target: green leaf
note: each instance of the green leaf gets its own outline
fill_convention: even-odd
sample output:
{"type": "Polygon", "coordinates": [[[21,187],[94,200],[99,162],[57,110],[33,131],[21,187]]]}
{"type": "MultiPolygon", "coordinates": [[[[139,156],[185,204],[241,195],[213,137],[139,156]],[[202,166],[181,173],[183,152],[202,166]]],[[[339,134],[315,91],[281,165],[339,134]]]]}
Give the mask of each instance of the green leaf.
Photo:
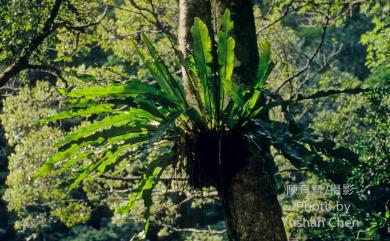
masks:
{"type": "Polygon", "coordinates": [[[63,139],[56,143],[56,146],[59,147],[77,140],[81,138],[87,137],[93,134],[98,131],[111,128],[113,126],[120,126],[125,125],[132,121],[131,116],[132,115],[127,114],[123,114],[121,115],[113,116],[109,116],[100,121],[97,121],[92,124],[80,128],[76,131],[72,132],[63,138],[63,139]]]}
{"type": "Polygon", "coordinates": [[[235,42],[234,38],[230,34],[230,32],[234,27],[233,23],[230,18],[230,11],[226,10],[225,14],[221,17],[221,31],[218,32],[218,48],[217,50],[218,54],[219,72],[219,76],[222,82],[225,81],[231,81],[234,67],[234,57],[235,42]]]}
{"type": "Polygon", "coordinates": [[[116,209],[115,212],[119,214],[127,214],[133,209],[135,205],[138,200],[143,199],[145,208],[144,216],[145,220],[145,224],[144,231],[146,235],[149,225],[150,210],[152,203],[152,192],[160,177],[163,172],[168,166],[170,163],[169,161],[172,157],[171,153],[163,155],[152,161],[152,162],[146,172],[143,174],[142,179],[137,185],[134,192],[129,196],[129,200],[127,204],[116,209]]]}
{"type": "Polygon", "coordinates": [[[99,105],[92,106],[86,109],[76,110],[77,111],[71,110],[59,113],[55,115],[41,119],[38,124],[45,124],[45,123],[57,121],[57,120],[68,119],[79,116],[84,117],[90,117],[91,115],[105,113],[121,113],[118,111],[113,110],[113,104],[97,104],[99,105]]]}
{"type": "Polygon", "coordinates": [[[90,145],[97,145],[103,143],[104,139],[103,138],[99,138],[96,140],[90,141],[86,141],[79,144],[74,144],[72,145],[64,151],[58,152],[55,154],[40,167],[37,171],[34,176],[37,178],[48,174],[53,168],[55,164],[61,161],[74,157],[78,151],[90,145]]]}
{"type": "Polygon", "coordinates": [[[65,101],[65,105],[68,107],[72,107],[81,108],[89,107],[97,104],[97,102],[95,100],[86,98],[77,98],[73,99],[68,99],[65,101]]]}
{"type": "Polygon", "coordinates": [[[80,98],[84,97],[89,98],[96,98],[111,97],[120,98],[135,97],[139,95],[149,95],[155,97],[159,100],[165,101],[170,103],[175,106],[177,106],[177,99],[163,93],[158,89],[148,84],[141,82],[137,80],[133,80],[125,84],[108,86],[94,86],[81,89],[76,89],[70,92],[67,96],[74,98],[80,98]]]}
{"type": "MultiPolygon", "coordinates": [[[[180,100],[181,104],[188,105],[185,96],[184,91],[174,78],[170,73],[168,68],[164,63],[158,53],[149,40],[143,33],[142,35],[142,39],[144,42],[152,58],[153,58],[157,73],[159,73],[155,77],[156,79],[161,77],[164,79],[160,81],[162,81],[168,83],[168,85],[177,98],[180,100]]],[[[167,84],[163,84],[161,87],[165,86],[167,84]]]]}
{"type": "Polygon", "coordinates": [[[145,136],[150,132],[150,130],[142,129],[141,127],[141,130],[136,132],[127,133],[122,135],[115,136],[108,138],[107,143],[112,144],[118,142],[124,142],[124,140],[127,144],[130,140],[132,143],[137,142],[143,140],[145,140],[145,136]]]}
{"type": "Polygon", "coordinates": [[[135,205],[137,200],[140,200],[144,195],[144,191],[152,189],[159,173],[160,172],[160,168],[158,167],[154,167],[153,169],[143,174],[142,179],[138,184],[135,190],[132,194],[130,194],[128,203],[126,205],[122,206],[115,210],[116,213],[122,214],[126,214],[130,212],[131,210],[135,205]]]}
{"type": "Polygon", "coordinates": [[[160,121],[161,119],[143,110],[131,108],[128,113],[113,116],[109,116],[99,121],[94,122],[94,123],[84,127],[82,127],[76,131],[69,134],[56,144],[56,146],[62,146],[66,144],[70,143],[89,136],[99,131],[105,130],[114,127],[124,126],[130,123],[140,124],[135,121],[142,119],[152,121],[160,121]]]}
{"type": "Polygon", "coordinates": [[[256,87],[259,88],[263,88],[265,83],[266,78],[266,74],[268,70],[270,61],[271,53],[271,47],[269,42],[263,42],[259,44],[260,49],[259,60],[259,64],[256,79],[257,77],[257,82],[256,87]]]}
{"type": "Polygon", "coordinates": [[[243,108],[243,112],[244,112],[242,116],[246,118],[250,116],[250,114],[254,112],[255,111],[254,107],[255,107],[261,95],[261,93],[259,90],[255,89],[254,89],[251,96],[246,102],[243,108]]]}
{"type": "Polygon", "coordinates": [[[152,131],[150,131],[147,140],[146,139],[145,144],[142,148],[141,147],[139,152],[144,155],[150,152],[150,146],[158,142],[165,137],[166,133],[174,128],[176,120],[181,116],[183,112],[179,111],[171,113],[168,117],[161,122],[156,130],[152,131]]]}
{"type": "MultiPolygon", "coordinates": [[[[93,178],[97,177],[105,173],[108,168],[116,164],[120,160],[129,155],[125,155],[133,150],[134,144],[138,144],[148,140],[149,138],[148,131],[144,130],[139,132],[129,133],[122,135],[114,137],[108,139],[107,144],[113,144],[120,145],[114,151],[107,154],[104,158],[105,160],[96,168],[97,174],[93,178]]],[[[107,145],[110,146],[112,145],[107,145]]]]}
{"type": "Polygon", "coordinates": [[[191,28],[191,32],[193,41],[193,55],[199,78],[201,86],[200,95],[205,106],[210,111],[214,105],[215,85],[217,83],[212,83],[211,77],[211,69],[210,65],[212,62],[212,44],[207,27],[199,18],[195,18],[194,24],[191,28]]]}
{"type": "Polygon", "coordinates": [[[200,128],[206,125],[206,115],[205,111],[204,106],[201,99],[200,94],[198,83],[200,82],[198,77],[195,72],[191,66],[189,59],[183,57],[183,53],[173,46],[172,47],[175,53],[178,58],[180,63],[188,77],[189,90],[183,90],[183,95],[193,94],[197,105],[193,106],[191,105],[196,103],[190,103],[190,104],[186,102],[186,108],[185,108],[187,113],[191,113],[191,116],[195,118],[190,121],[196,122],[200,128]]]}
{"type": "Polygon", "coordinates": [[[75,71],[76,70],[72,70],[68,72],[68,75],[72,76],[86,82],[98,82],[98,81],[95,76],[88,74],[80,74],[75,71]]]}
{"type": "MultiPolygon", "coordinates": [[[[109,145],[105,147],[101,148],[102,149],[98,152],[103,151],[104,155],[102,156],[97,156],[93,162],[89,164],[80,166],[78,169],[79,173],[74,179],[67,191],[67,193],[78,187],[79,184],[86,179],[89,178],[93,179],[101,175],[107,171],[107,168],[116,163],[128,153],[131,149],[132,145],[138,141],[134,141],[134,137],[132,137],[133,143],[124,144],[120,146],[116,146],[113,148],[109,145]],[[98,172],[90,178],[90,175],[95,171],[98,172]]],[[[88,151],[82,154],[84,155],[89,155],[88,151]]],[[[73,163],[77,160],[72,160],[73,163]]],[[[75,158],[78,159],[80,158],[75,158]]]]}
{"type": "MultiPolygon", "coordinates": [[[[164,116],[169,113],[169,110],[166,108],[161,108],[156,101],[151,98],[148,98],[148,96],[141,96],[141,95],[134,99],[134,102],[138,104],[138,108],[145,110],[155,116],[162,118],[162,119],[166,117],[164,116]]],[[[160,103],[163,104],[165,103],[160,103]]]]}
{"type": "MultiPolygon", "coordinates": [[[[109,154],[105,157],[103,162],[99,163],[101,164],[96,168],[97,174],[92,178],[95,178],[102,175],[103,174],[107,171],[107,169],[116,163],[125,155],[130,151],[133,144],[125,144],[127,145],[122,145],[119,147],[113,152],[109,152],[109,154]]],[[[134,137],[131,137],[131,139],[134,139],[134,137]]],[[[130,133],[133,134],[135,133],[130,133]]]]}
{"type": "Polygon", "coordinates": [[[233,23],[230,18],[230,11],[227,9],[221,19],[221,31],[218,32],[218,47],[217,51],[218,53],[219,73],[220,81],[225,94],[231,98],[238,106],[243,106],[244,102],[239,92],[239,88],[233,83],[232,79],[232,75],[234,67],[234,56],[235,42],[234,37],[230,36],[230,32],[233,28],[233,23]]]}
{"type": "Polygon", "coordinates": [[[253,114],[254,117],[260,111],[259,107],[259,102],[261,95],[261,91],[265,86],[266,81],[269,75],[272,71],[275,65],[271,60],[270,62],[271,54],[271,47],[269,42],[264,42],[260,44],[260,56],[259,65],[256,78],[257,80],[256,85],[251,90],[249,96],[250,96],[245,103],[242,116],[245,118],[247,118],[253,114]]]}
{"type": "Polygon", "coordinates": [[[70,90],[69,88],[61,88],[56,86],[55,88],[59,94],[63,97],[66,97],[70,90]]]}
{"type": "Polygon", "coordinates": [[[86,166],[82,172],[77,176],[69,186],[69,187],[66,194],[63,196],[65,196],[71,191],[78,187],[80,183],[84,180],[100,165],[104,160],[102,157],[101,159],[99,159],[86,166]]]}
{"type": "Polygon", "coordinates": [[[91,157],[96,152],[93,150],[86,150],[86,151],[79,153],[72,158],[67,160],[62,164],[60,169],[56,170],[54,170],[57,175],[61,174],[67,171],[71,168],[76,164],[82,161],[87,158],[91,157]]]}
{"type": "Polygon", "coordinates": [[[157,62],[148,60],[141,49],[135,41],[133,41],[133,44],[138,54],[139,55],[146,66],[155,79],[155,80],[164,93],[174,94],[171,88],[169,80],[169,76],[166,75],[164,71],[159,71],[159,67],[157,62]]]}
{"type": "Polygon", "coordinates": [[[231,98],[238,106],[242,107],[244,104],[244,102],[240,93],[239,87],[231,81],[227,81],[223,82],[223,87],[225,94],[231,98]]]}
{"type": "Polygon", "coordinates": [[[121,135],[117,135],[114,133],[110,134],[113,136],[107,139],[100,137],[95,141],[83,141],[80,145],[74,144],[69,148],[63,152],[59,152],[48,161],[39,169],[39,173],[35,174],[38,176],[41,176],[48,173],[49,171],[53,170],[53,165],[58,162],[62,160],[67,160],[64,162],[59,170],[55,170],[55,173],[60,174],[74,166],[76,163],[80,162],[88,157],[95,155],[97,159],[96,154],[103,151],[107,152],[108,150],[113,148],[113,144],[116,145],[122,145],[114,154],[110,156],[106,153],[105,159],[107,159],[96,168],[101,172],[96,176],[103,174],[106,170],[106,168],[115,163],[122,156],[127,153],[123,150],[128,150],[133,144],[139,143],[146,140],[147,136],[148,130],[144,129],[140,131],[128,133],[121,135]]]}

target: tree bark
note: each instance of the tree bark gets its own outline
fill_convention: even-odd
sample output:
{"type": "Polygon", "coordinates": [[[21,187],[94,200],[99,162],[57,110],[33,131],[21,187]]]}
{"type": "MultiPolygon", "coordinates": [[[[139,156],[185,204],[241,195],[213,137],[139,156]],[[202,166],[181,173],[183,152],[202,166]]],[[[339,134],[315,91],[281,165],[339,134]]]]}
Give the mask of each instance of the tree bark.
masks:
{"type": "MultiPolygon", "coordinates": [[[[188,57],[190,46],[192,42],[191,38],[190,29],[194,22],[195,17],[199,18],[207,25],[209,30],[210,36],[213,36],[211,22],[212,22],[210,2],[203,0],[179,0],[179,12],[178,35],[178,39],[179,49],[182,53],[185,58],[188,57]]],[[[195,103],[193,95],[190,87],[189,80],[184,68],[182,68],[182,76],[184,88],[186,89],[189,94],[186,99],[191,103],[195,103]]]]}
{"type": "MultiPolygon", "coordinates": [[[[230,241],[287,241],[282,218],[282,214],[275,190],[275,184],[273,180],[273,169],[274,163],[270,154],[269,145],[264,145],[261,155],[258,149],[251,151],[252,155],[244,159],[245,166],[241,168],[230,177],[219,185],[218,189],[225,218],[225,223],[230,241]]],[[[213,0],[209,1],[201,0],[179,0],[179,21],[178,38],[180,49],[186,57],[191,41],[189,31],[196,17],[200,17],[208,26],[210,31],[217,29],[219,24],[219,19],[227,7],[230,9],[234,27],[233,31],[236,42],[235,56],[236,54],[235,81],[245,85],[250,85],[255,81],[259,58],[256,33],[252,5],[250,0],[213,0]]],[[[188,90],[188,81],[184,73],[184,87],[188,90]]],[[[247,145],[237,145],[237,147],[247,148],[247,145]]],[[[264,118],[266,120],[268,116],[266,114],[264,118]]]]}
{"type": "MultiPolygon", "coordinates": [[[[273,175],[275,171],[275,164],[270,153],[269,145],[264,142],[262,148],[261,155],[258,149],[251,149],[252,155],[246,160],[240,160],[245,162],[246,166],[238,171],[226,184],[219,188],[220,195],[225,218],[225,224],[230,241],[286,241],[287,239],[282,218],[282,212],[277,197],[275,183],[273,179],[273,175]]],[[[235,56],[238,63],[235,67],[234,71],[237,82],[243,85],[250,85],[255,82],[258,67],[259,59],[256,31],[252,5],[250,0],[211,0],[216,26],[220,26],[219,19],[227,7],[231,12],[231,16],[234,23],[233,35],[236,41],[235,56]]],[[[263,119],[268,121],[268,116],[265,112],[263,119]]]]}
{"type": "Polygon", "coordinates": [[[273,163],[273,159],[268,159],[268,165],[265,163],[267,158],[262,155],[259,150],[252,150],[252,155],[246,160],[240,160],[247,163],[245,167],[241,169],[227,182],[223,186],[218,188],[225,220],[225,224],[228,235],[230,241],[286,241],[287,239],[282,219],[282,212],[277,198],[275,185],[272,168],[273,163]]]}
{"type": "Polygon", "coordinates": [[[257,40],[254,16],[253,13],[253,8],[251,0],[211,0],[211,3],[214,15],[214,23],[218,29],[220,24],[219,18],[220,19],[226,9],[229,9],[231,13],[231,17],[234,23],[233,35],[236,42],[235,52],[236,62],[234,73],[235,80],[242,85],[249,85],[254,83],[256,79],[256,75],[258,67],[259,59],[257,40]]]}

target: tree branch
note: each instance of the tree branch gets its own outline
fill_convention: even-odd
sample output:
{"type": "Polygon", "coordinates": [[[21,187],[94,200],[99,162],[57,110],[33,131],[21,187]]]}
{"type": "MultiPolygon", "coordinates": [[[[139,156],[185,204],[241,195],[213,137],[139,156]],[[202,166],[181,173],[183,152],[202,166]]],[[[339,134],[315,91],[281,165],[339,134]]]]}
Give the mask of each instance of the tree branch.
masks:
{"type": "Polygon", "coordinates": [[[296,99],[292,100],[293,101],[298,101],[314,99],[322,98],[327,97],[332,95],[343,94],[357,94],[370,91],[372,89],[366,88],[356,87],[358,88],[351,88],[340,90],[322,90],[310,95],[306,96],[298,94],[296,99]]]}
{"type": "Polygon", "coordinates": [[[103,12],[95,21],[91,22],[81,25],[70,25],[70,23],[68,22],[64,22],[65,26],[65,28],[69,30],[73,30],[81,32],[84,32],[85,30],[85,28],[98,25],[103,19],[106,15],[108,10],[108,5],[106,5],[104,10],[103,12]]]}
{"type": "Polygon", "coordinates": [[[324,26],[323,28],[323,32],[322,34],[320,43],[317,48],[313,55],[309,58],[307,62],[303,68],[282,82],[282,84],[277,88],[275,92],[278,93],[281,89],[284,86],[292,80],[299,76],[309,69],[314,59],[317,55],[322,47],[324,43],[327,29],[329,22],[330,18],[326,17],[326,21],[324,26]]]}
{"type": "MultiPolygon", "coordinates": [[[[121,177],[120,177],[104,175],[99,176],[106,179],[114,180],[125,181],[137,181],[142,180],[142,177],[140,176],[121,177]]],[[[157,180],[168,181],[188,181],[188,178],[181,178],[169,177],[163,176],[165,177],[161,177],[157,180]]]]}
{"type": "MultiPolygon", "coordinates": [[[[340,52],[343,46],[343,44],[341,44],[338,49],[337,49],[330,54],[329,57],[326,57],[325,55],[325,60],[321,67],[313,74],[310,77],[309,73],[307,77],[299,86],[296,91],[295,97],[301,91],[303,87],[309,83],[315,76],[328,68],[334,59],[340,52]]],[[[293,97],[291,94],[291,98],[293,97]]]]}
{"type": "Polygon", "coordinates": [[[156,11],[156,7],[152,0],[147,1],[150,6],[150,8],[146,8],[142,7],[135,2],[134,0],[129,0],[130,4],[136,9],[139,11],[137,12],[133,12],[140,15],[147,21],[153,25],[170,39],[170,41],[176,42],[177,40],[175,35],[165,27],[167,25],[162,22],[161,23],[160,17],[156,11]],[[153,17],[154,20],[149,19],[143,12],[145,12],[149,14],[153,17]]]}
{"type": "Polygon", "coordinates": [[[175,207],[177,210],[185,204],[193,201],[194,199],[199,198],[217,198],[218,196],[218,192],[216,191],[213,192],[207,193],[203,194],[203,193],[199,195],[199,194],[197,195],[195,194],[187,196],[185,199],[174,205],[167,208],[171,208],[175,207]]]}
{"type": "Polygon", "coordinates": [[[4,86],[8,81],[22,71],[30,68],[43,70],[48,69],[52,71],[51,74],[55,73],[55,75],[63,80],[65,80],[61,75],[59,71],[53,67],[49,66],[43,66],[33,65],[29,63],[29,59],[32,54],[43,42],[47,38],[55,31],[60,27],[64,27],[69,30],[73,30],[83,32],[85,28],[96,25],[101,22],[108,10],[108,6],[106,6],[103,13],[99,16],[97,20],[83,25],[75,26],[70,25],[70,23],[65,21],[60,23],[55,23],[55,19],[57,18],[60,8],[64,0],[55,0],[54,4],[51,10],[48,18],[44,24],[44,26],[38,35],[33,38],[29,44],[22,49],[19,56],[16,61],[7,67],[4,71],[0,73],[0,86],[4,86]]]}
{"type": "Polygon", "coordinates": [[[44,72],[46,72],[62,80],[66,86],[67,82],[66,80],[62,75],[62,74],[60,70],[52,66],[48,65],[38,65],[28,64],[26,67],[26,69],[40,70],[44,72]]]}
{"type": "Polygon", "coordinates": [[[274,93],[268,94],[270,96],[274,99],[276,99],[276,101],[270,103],[265,106],[264,107],[264,111],[266,111],[278,106],[285,106],[291,104],[295,102],[306,100],[312,100],[320,98],[328,97],[333,95],[342,94],[357,94],[367,92],[372,90],[368,88],[364,88],[358,87],[356,88],[351,88],[339,90],[321,90],[313,94],[307,96],[298,94],[296,98],[295,99],[287,100],[283,100],[279,95],[274,93]],[[278,98],[275,97],[278,96],[278,98]]]}
{"type": "MultiPolygon", "coordinates": [[[[258,35],[264,30],[270,27],[284,19],[287,16],[291,13],[290,10],[290,8],[294,2],[294,0],[291,0],[288,4],[285,11],[284,12],[279,18],[268,24],[262,27],[258,30],[256,34],[258,35]]],[[[301,8],[299,7],[298,7],[291,12],[295,12],[299,10],[301,8]]]]}
{"type": "Polygon", "coordinates": [[[223,234],[227,231],[225,229],[221,230],[208,230],[192,228],[180,228],[174,227],[170,225],[164,224],[161,225],[173,231],[178,232],[184,232],[201,233],[205,233],[213,235],[222,234],[223,234]]]}
{"type": "Polygon", "coordinates": [[[54,23],[55,19],[57,16],[63,0],[55,0],[54,4],[51,10],[48,18],[44,24],[44,26],[39,34],[32,39],[29,45],[25,46],[21,51],[20,55],[15,62],[6,68],[0,75],[0,86],[4,86],[9,80],[21,71],[27,69],[29,62],[29,58],[34,51],[38,48],[47,37],[59,27],[59,25],[54,23]]]}

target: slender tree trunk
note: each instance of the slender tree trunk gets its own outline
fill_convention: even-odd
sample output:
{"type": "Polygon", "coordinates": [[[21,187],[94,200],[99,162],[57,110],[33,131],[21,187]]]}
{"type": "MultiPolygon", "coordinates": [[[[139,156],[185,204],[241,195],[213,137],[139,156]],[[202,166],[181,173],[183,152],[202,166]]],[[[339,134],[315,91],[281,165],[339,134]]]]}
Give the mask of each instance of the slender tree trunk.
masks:
{"type": "MultiPolygon", "coordinates": [[[[226,227],[230,241],[287,241],[282,218],[282,212],[275,193],[275,184],[273,180],[273,169],[274,163],[269,151],[269,145],[264,145],[261,153],[257,150],[251,150],[252,155],[245,160],[246,165],[218,187],[224,213],[226,227]]],[[[234,23],[234,35],[236,42],[236,48],[235,53],[236,57],[235,80],[244,85],[252,84],[255,80],[259,59],[255,26],[252,5],[250,0],[179,0],[179,7],[180,11],[179,20],[178,40],[181,50],[186,57],[188,49],[191,42],[189,30],[193,23],[195,17],[199,17],[211,28],[219,25],[219,19],[226,8],[230,9],[234,23]],[[210,16],[214,15],[214,21],[210,16]]],[[[188,89],[187,77],[183,73],[184,87],[188,89]]],[[[264,115],[265,120],[269,117],[264,115]]]]}

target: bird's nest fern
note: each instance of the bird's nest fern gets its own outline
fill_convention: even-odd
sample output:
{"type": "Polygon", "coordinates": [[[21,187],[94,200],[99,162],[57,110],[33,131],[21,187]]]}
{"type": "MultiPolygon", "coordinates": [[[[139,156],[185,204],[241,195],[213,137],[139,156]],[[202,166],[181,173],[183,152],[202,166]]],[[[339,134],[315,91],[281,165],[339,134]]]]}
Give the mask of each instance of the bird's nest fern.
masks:
{"type": "MultiPolygon", "coordinates": [[[[84,179],[99,177],[120,161],[140,159],[146,163],[142,177],[128,203],[117,211],[128,212],[135,204],[136,200],[143,199],[146,207],[145,217],[148,217],[151,204],[151,192],[163,171],[170,166],[184,166],[189,178],[189,182],[193,187],[216,186],[221,179],[227,180],[244,165],[245,156],[249,155],[248,138],[257,133],[280,150],[289,158],[296,161],[301,157],[294,150],[306,150],[304,146],[297,141],[288,146],[291,135],[276,136],[281,127],[259,121],[259,117],[266,109],[261,103],[262,92],[267,79],[275,64],[270,59],[270,45],[266,43],[261,44],[259,66],[256,80],[251,87],[240,87],[233,82],[235,40],[231,35],[233,25],[228,9],[221,19],[221,27],[216,36],[212,39],[206,26],[200,19],[196,19],[191,29],[193,43],[192,54],[187,59],[172,46],[187,76],[189,89],[184,89],[182,81],[172,74],[146,36],[142,36],[145,49],[134,43],[140,57],[154,78],[155,84],[132,79],[124,84],[114,84],[107,86],[93,86],[62,90],[69,110],[41,120],[40,124],[78,117],[95,117],[91,124],[81,127],[65,136],[57,145],[60,151],[54,155],[38,170],[37,175],[60,174],[70,170],[73,174],[69,190],[76,188],[84,179]],[[153,146],[161,150],[153,154],[153,160],[147,160],[153,146]]],[[[315,145],[315,141],[305,140],[311,143],[315,145]]]]}

